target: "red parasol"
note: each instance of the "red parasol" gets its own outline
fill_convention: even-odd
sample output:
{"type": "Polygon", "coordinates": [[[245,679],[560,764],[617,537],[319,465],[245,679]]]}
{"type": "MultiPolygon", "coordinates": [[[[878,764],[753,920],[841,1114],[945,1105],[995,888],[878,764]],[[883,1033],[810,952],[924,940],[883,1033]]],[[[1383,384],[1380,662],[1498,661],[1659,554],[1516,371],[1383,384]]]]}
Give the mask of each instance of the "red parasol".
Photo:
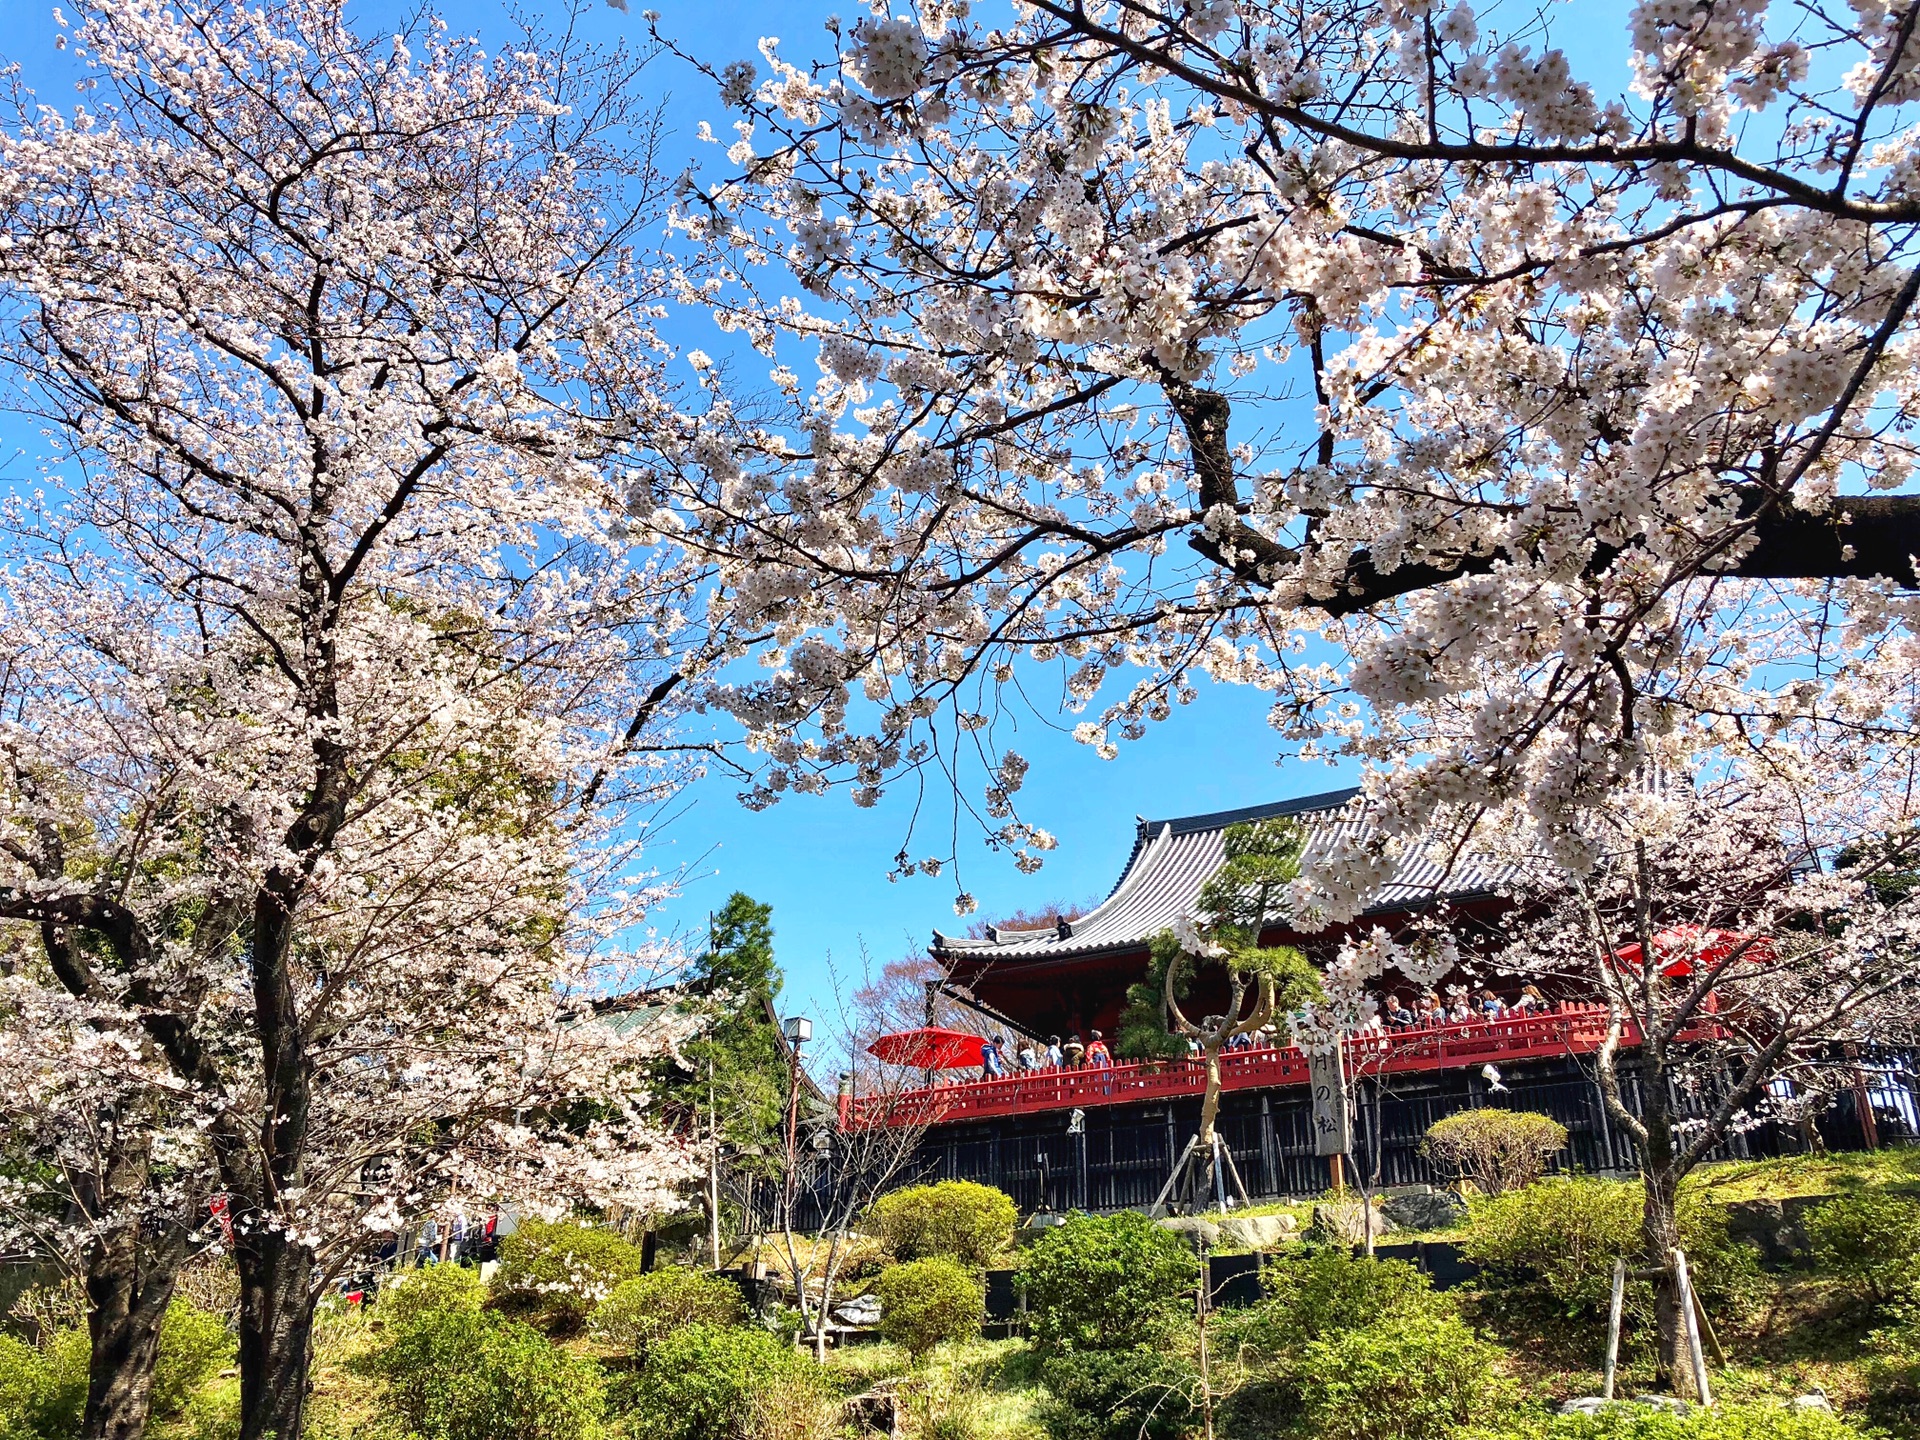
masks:
{"type": "MultiPolygon", "coordinates": [[[[1718,964],[1738,947],[1745,946],[1741,958],[1756,962],[1772,959],[1772,951],[1768,939],[1719,929],[1702,930],[1693,926],[1680,926],[1658,932],[1654,937],[1656,952],[1662,957],[1673,956],[1660,967],[1667,978],[1683,978],[1691,974],[1696,956],[1710,966],[1718,964]]],[[[1616,951],[1616,959],[1622,968],[1638,968],[1642,963],[1642,947],[1635,941],[1616,951]]]]}
{"type": "Polygon", "coordinates": [[[879,1037],[868,1047],[869,1052],[884,1062],[924,1069],[956,1069],[982,1066],[984,1041],[980,1036],[938,1027],[924,1027],[879,1037]]]}

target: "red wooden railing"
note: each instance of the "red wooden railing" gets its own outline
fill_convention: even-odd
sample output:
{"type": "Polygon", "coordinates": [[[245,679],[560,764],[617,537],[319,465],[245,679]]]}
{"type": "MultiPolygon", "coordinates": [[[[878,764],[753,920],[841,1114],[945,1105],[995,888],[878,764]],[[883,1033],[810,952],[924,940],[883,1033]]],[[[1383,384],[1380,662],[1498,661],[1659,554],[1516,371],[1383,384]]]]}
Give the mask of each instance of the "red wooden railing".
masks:
{"type": "MultiPolygon", "coordinates": [[[[843,1124],[855,1128],[889,1124],[923,1124],[1198,1095],[1205,1091],[1205,1066],[1197,1060],[1130,1062],[1107,1068],[1023,1072],[1001,1079],[943,1085],[896,1094],[852,1098],[843,1104],[843,1124]]],[[[1477,1021],[1358,1035],[1346,1041],[1347,1073],[1384,1074],[1428,1071],[1593,1053],[1604,1043],[1609,1019],[1606,1007],[1564,1005],[1546,1013],[1494,1021],[1477,1021]]],[[[1224,1090],[1286,1087],[1308,1083],[1308,1063],[1303,1053],[1291,1045],[1225,1052],[1220,1056],[1224,1090]]],[[[1639,1032],[1629,1026],[1621,1042],[1637,1045],[1639,1032]]]]}

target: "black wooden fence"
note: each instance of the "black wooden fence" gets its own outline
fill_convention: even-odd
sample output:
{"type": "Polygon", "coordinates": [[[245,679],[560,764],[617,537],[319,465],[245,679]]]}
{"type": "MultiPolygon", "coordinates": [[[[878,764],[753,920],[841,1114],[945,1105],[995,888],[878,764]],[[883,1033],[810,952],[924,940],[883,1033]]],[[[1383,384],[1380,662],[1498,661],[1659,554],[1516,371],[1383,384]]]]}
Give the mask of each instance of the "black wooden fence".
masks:
{"type": "MultiPolygon", "coordinates": [[[[1143,1208],[1153,1203],[1182,1147],[1198,1127],[1199,1098],[1037,1113],[932,1128],[895,1186],[950,1178],[991,1184],[1010,1194],[1022,1212],[1143,1208]]],[[[1623,1175],[1637,1168],[1633,1143],[1610,1122],[1588,1064],[1572,1057],[1504,1069],[1498,1090],[1475,1069],[1360,1080],[1354,1113],[1354,1164],[1375,1189],[1444,1183],[1419,1151],[1424,1134],[1435,1121],[1464,1109],[1495,1106],[1546,1114],[1567,1127],[1570,1142],[1555,1164],[1564,1171],[1623,1175]]],[[[1309,1100],[1302,1088],[1229,1092],[1223,1096],[1219,1128],[1250,1195],[1257,1199],[1310,1198],[1330,1187],[1329,1162],[1314,1153],[1309,1100]]],[[[1920,1107],[1920,1052],[1886,1050],[1856,1057],[1867,1081],[1830,1101],[1816,1121],[1822,1143],[1837,1151],[1912,1140],[1920,1107]]],[[[1766,1123],[1732,1136],[1715,1158],[1762,1158],[1805,1148],[1804,1130],[1766,1123]]],[[[1703,1113],[1712,1095],[1675,1093],[1681,1113],[1703,1113]]],[[[1623,1075],[1623,1098],[1630,1109],[1639,1110],[1639,1080],[1623,1075]]],[[[811,1208],[803,1195],[796,1226],[807,1228],[811,1208]]],[[[818,1161],[823,1169],[835,1162],[829,1152],[818,1161]]]]}

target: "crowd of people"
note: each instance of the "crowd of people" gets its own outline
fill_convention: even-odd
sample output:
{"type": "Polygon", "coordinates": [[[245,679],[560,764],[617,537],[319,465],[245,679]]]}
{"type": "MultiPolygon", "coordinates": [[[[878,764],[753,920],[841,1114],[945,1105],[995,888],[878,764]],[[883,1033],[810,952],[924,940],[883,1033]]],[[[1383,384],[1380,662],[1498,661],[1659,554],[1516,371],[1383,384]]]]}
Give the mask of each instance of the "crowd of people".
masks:
{"type": "MultiPolygon", "coordinates": [[[[1404,994],[1391,994],[1364,1027],[1373,1032],[1403,1032],[1478,1022],[1493,1023],[1543,1013],[1553,1008],[1535,985],[1528,984],[1510,1001],[1487,987],[1476,997],[1464,986],[1449,987],[1445,998],[1437,991],[1427,991],[1410,1007],[1404,994]]],[[[1077,1032],[1063,1041],[1057,1034],[1044,1041],[1025,1037],[1009,1058],[1007,1036],[998,1032],[982,1043],[980,1079],[993,1080],[1050,1071],[1110,1068],[1115,1064],[1101,1031],[1095,1029],[1084,1042],[1077,1032]]],[[[1234,1052],[1279,1046],[1279,1027],[1272,1024],[1231,1037],[1226,1048],[1234,1052]]],[[[1199,1039],[1188,1039],[1189,1055],[1197,1056],[1202,1050],[1199,1039]]]]}

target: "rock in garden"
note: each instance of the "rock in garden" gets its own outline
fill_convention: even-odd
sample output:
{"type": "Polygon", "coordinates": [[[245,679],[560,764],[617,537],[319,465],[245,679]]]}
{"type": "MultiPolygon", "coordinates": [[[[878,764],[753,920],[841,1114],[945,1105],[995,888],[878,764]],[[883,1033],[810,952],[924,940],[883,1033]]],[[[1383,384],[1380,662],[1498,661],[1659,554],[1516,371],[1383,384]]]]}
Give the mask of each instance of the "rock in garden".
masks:
{"type": "Polygon", "coordinates": [[[1561,1415],[1576,1415],[1593,1416],[1610,1406],[1622,1403],[1597,1396],[1585,1396],[1566,1400],[1557,1407],[1557,1413],[1561,1415]]]}
{"type": "Polygon", "coordinates": [[[1281,1215],[1231,1217],[1221,1221],[1218,1228],[1222,1240],[1226,1243],[1252,1250],[1275,1248],[1293,1239],[1299,1223],[1290,1213],[1281,1215]]]}
{"type": "Polygon", "coordinates": [[[833,1312],[834,1320],[849,1326],[868,1326],[877,1324],[881,1316],[881,1304],[876,1295],[863,1294],[836,1307],[833,1312]]]}
{"type": "Polygon", "coordinates": [[[1380,1212],[1401,1229],[1417,1231],[1452,1229],[1466,1218],[1465,1201],[1453,1191],[1439,1190],[1426,1193],[1409,1193],[1392,1196],[1384,1201],[1380,1212]]]}
{"type": "Polygon", "coordinates": [[[1395,1223],[1379,1211],[1362,1206],[1358,1201],[1334,1201],[1315,1204],[1306,1237],[1325,1243],[1364,1244],[1370,1228],[1375,1241],[1399,1228],[1395,1223]]]}
{"type": "Polygon", "coordinates": [[[1198,1216],[1175,1216],[1163,1218],[1157,1222],[1160,1227],[1183,1235],[1211,1247],[1219,1244],[1222,1237],[1222,1231],[1219,1225],[1198,1216]]]}

